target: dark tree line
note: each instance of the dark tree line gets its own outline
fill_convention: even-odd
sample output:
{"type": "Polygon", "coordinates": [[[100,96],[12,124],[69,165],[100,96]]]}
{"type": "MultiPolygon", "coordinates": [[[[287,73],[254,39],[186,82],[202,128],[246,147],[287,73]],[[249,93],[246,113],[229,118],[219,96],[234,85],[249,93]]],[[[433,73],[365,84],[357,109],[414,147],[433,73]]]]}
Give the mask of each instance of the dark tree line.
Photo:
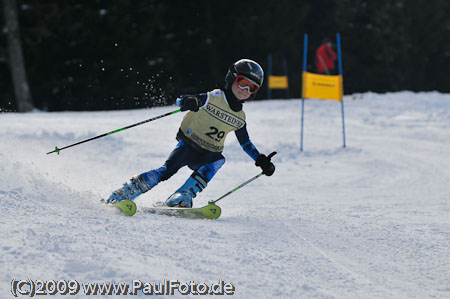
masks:
{"type": "Polygon", "coordinates": [[[29,111],[33,109],[33,103],[27,78],[23,55],[19,24],[18,11],[15,0],[3,0],[3,7],[5,23],[4,31],[5,31],[7,38],[7,46],[9,59],[7,61],[11,74],[12,84],[14,91],[15,98],[18,111],[23,112],[29,111]]]}
{"type": "MultiPolygon", "coordinates": [[[[147,0],[125,1],[91,0],[80,1],[70,0],[61,1],[47,0],[32,1],[16,0],[25,67],[35,108],[52,111],[67,110],[101,110],[148,107],[171,104],[179,94],[202,92],[212,89],[223,77],[230,64],[240,58],[251,58],[259,62],[266,70],[268,53],[273,54],[275,72],[281,72],[282,57],[287,57],[291,97],[300,97],[303,42],[304,32],[309,34],[308,69],[313,70],[314,51],[324,37],[333,37],[340,31],[342,42],[345,94],[368,91],[381,92],[403,90],[421,91],[434,90],[450,93],[450,2],[443,0],[384,0],[374,1],[352,0],[328,1],[323,0],[305,1],[273,0],[266,1],[182,0],[165,1],[147,0]]],[[[17,111],[17,106],[9,62],[7,30],[3,30],[0,46],[0,109],[4,111],[17,111]]],[[[6,29],[5,8],[1,7],[2,24],[6,29]]],[[[266,92],[265,87],[258,95],[258,99],[265,98],[266,92]]],[[[284,92],[280,92],[278,97],[284,97],[284,92]]]]}

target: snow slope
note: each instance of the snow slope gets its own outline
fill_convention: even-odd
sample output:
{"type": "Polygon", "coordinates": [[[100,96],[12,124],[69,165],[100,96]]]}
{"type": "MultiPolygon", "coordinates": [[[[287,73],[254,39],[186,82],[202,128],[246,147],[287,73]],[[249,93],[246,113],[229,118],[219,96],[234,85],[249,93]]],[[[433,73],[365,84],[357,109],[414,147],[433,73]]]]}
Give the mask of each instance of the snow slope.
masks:
{"type": "MultiPolygon", "coordinates": [[[[162,183],[136,200],[138,211],[134,218],[119,215],[97,202],[133,175],[161,166],[176,143],[174,138],[183,115],[178,114],[63,151],[59,154],[45,155],[56,145],[60,147],[173,110],[169,107],[141,110],[108,112],[0,114],[0,276],[0,298],[11,298],[11,280],[76,280],[80,282],[129,282],[133,280],[154,283],[170,280],[212,284],[222,280],[235,286],[234,298],[450,298],[450,95],[433,92],[422,93],[401,92],[384,94],[367,93],[345,97],[347,148],[342,148],[340,104],[332,101],[306,101],[304,152],[299,152],[301,102],[297,100],[276,100],[245,103],[250,137],[261,152],[279,151],[274,159],[277,169],[273,177],[262,177],[221,201],[222,215],[218,220],[191,220],[141,213],[138,208],[163,200],[182,184],[192,171],[183,168],[171,180],[162,183]]],[[[231,133],[227,140],[225,153],[227,162],[208,186],[194,201],[197,206],[217,198],[259,172],[231,133]]],[[[76,297],[85,297],[81,290],[76,297]]],[[[186,297],[177,293],[173,298],[186,297]]]]}

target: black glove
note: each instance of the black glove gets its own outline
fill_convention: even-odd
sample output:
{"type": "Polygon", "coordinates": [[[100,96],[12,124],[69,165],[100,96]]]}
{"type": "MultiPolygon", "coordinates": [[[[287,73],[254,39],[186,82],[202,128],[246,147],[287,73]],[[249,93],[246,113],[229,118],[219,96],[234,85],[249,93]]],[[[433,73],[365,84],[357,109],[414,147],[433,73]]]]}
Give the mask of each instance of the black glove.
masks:
{"type": "Polygon", "coordinates": [[[273,163],[271,162],[271,158],[278,152],[273,152],[266,157],[264,154],[260,154],[257,159],[255,165],[261,167],[262,170],[264,175],[270,176],[274,173],[275,169],[275,167],[273,163]]]}
{"type": "Polygon", "coordinates": [[[181,103],[180,110],[182,111],[186,111],[188,110],[196,112],[199,110],[200,105],[200,101],[197,97],[187,95],[189,96],[183,96],[182,95],[180,105],[181,103]]]}

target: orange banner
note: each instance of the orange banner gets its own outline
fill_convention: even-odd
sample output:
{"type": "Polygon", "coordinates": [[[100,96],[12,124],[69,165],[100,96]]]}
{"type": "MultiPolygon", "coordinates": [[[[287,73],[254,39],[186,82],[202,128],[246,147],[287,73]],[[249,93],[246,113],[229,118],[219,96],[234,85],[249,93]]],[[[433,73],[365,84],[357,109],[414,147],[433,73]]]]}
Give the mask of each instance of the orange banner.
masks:
{"type": "Polygon", "coordinates": [[[302,77],[302,98],[325,99],[342,101],[343,97],[343,80],[342,75],[328,75],[316,74],[307,72],[303,72],[302,77]]]}
{"type": "Polygon", "coordinates": [[[288,77],[286,76],[276,76],[270,75],[269,78],[268,82],[270,90],[271,89],[287,89],[288,87],[288,77]]]}

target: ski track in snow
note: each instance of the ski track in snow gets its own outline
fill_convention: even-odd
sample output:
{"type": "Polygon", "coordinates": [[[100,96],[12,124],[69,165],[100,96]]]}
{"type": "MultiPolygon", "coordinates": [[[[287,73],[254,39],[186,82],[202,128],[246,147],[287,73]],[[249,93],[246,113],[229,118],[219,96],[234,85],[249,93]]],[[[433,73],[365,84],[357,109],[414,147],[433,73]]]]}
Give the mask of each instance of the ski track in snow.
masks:
{"type": "MultiPolygon", "coordinates": [[[[176,144],[175,135],[182,117],[182,113],[62,151],[60,155],[46,155],[56,144],[60,147],[170,111],[173,107],[111,112],[0,113],[0,199],[2,203],[0,210],[0,298],[11,298],[10,284],[12,279],[57,280],[77,280],[81,282],[130,282],[134,280],[156,283],[166,279],[210,284],[223,280],[236,286],[235,298],[450,298],[450,94],[399,92],[383,94],[367,93],[345,97],[347,148],[342,148],[340,104],[332,101],[305,101],[304,152],[299,152],[301,102],[297,100],[276,100],[245,103],[249,132],[252,140],[261,152],[268,154],[273,150],[279,151],[274,159],[277,169],[273,177],[262,177],[220,201],[222,216],[217,220],[190,220],[138,212],[140,208],[166,199],[192,172],[183,168],[170,180],[162,183],[136,200],[138,211],[134,217],[125,217],[97,202],[135,174],[160,166],[176,144]]],[[[225,156],[228,162],[193,203],[198,206],[217,198],[256,174],[258,171],[231,133],[226,142],[225,156]]],[[[172,298],[187,298],[178,294],[172,298]]]]}

